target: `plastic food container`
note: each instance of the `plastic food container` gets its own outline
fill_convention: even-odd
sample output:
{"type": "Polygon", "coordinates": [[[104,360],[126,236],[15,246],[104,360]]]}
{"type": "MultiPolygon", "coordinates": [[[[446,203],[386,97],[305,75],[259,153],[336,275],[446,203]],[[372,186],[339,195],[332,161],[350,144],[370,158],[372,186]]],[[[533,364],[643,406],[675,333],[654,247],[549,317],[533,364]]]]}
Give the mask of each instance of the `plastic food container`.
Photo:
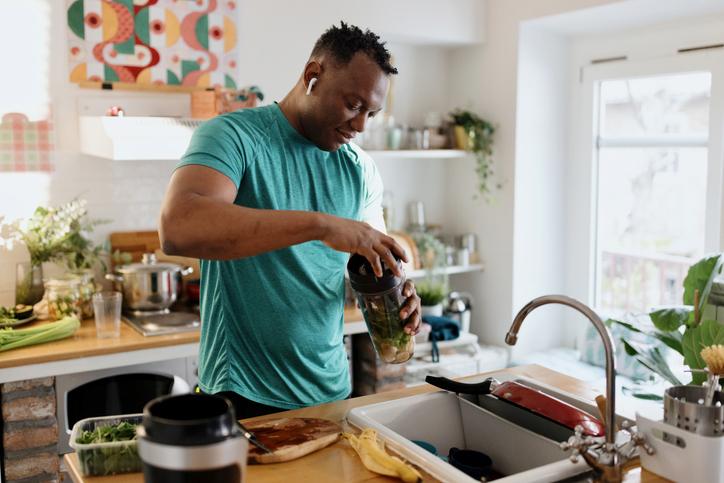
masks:
{"type": "Polygon", "coordinates": [[[77,453],[81,473],[85,476],[99,476],[123,473],[138,472],[142,471],[142,463],[138,453],[137,439],[122,441],[84,444],[76,442],[84,431],[92,431],[99,427],[103,427],[115,425],[125,421],[135,425],[141,425],[143,414],[130,414],[114,416],[89,418],[78,421],[73,427],[69,444],[77,453]]]}
{"type": "MultiPolygon", "coordinates": [[[[371,265],[363,256],[355,254],[351,256],[347,266],[351,285],[354,290],[375,349],[380,358],[387,363],[405,363],[413,356],[415,345],[414,337],[404,331],[405,321],[401,319],[399,314],[405,299],[402,291],[405,281],[404,274],[401,278],[396,276],[382,263],[383,275],[379,278],[374,275],[371,265]]],[[[402,266],[398,259],[398,267],[402,266]]]]}

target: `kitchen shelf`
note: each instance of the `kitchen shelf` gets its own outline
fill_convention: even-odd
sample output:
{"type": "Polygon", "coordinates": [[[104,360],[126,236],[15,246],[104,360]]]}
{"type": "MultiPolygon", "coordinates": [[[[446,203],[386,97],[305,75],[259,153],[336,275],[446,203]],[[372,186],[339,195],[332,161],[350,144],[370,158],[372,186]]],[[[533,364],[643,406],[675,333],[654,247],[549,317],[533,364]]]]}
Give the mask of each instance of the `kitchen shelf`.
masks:
{"type": "MultiPolygon", "coordinates": [[[[469,264],[471,265],[459,266],[450,266],[433,270],[433,274],[446,274],[451,275],[468,273],[481,272],[484,268],[484,264],[469,264]]],[[[407,277],[411,279],[422,278],[429,272],[425,269],[418,269],[406,273],[407,277]]]]}
{"type": "Polygon", "coordinates": [[[365,151],[376,161],[390,159],[451,159],[468,157],[470,153],[464,150],[448,149],[430,149],[426,150],[375,150],[365,151]]]}

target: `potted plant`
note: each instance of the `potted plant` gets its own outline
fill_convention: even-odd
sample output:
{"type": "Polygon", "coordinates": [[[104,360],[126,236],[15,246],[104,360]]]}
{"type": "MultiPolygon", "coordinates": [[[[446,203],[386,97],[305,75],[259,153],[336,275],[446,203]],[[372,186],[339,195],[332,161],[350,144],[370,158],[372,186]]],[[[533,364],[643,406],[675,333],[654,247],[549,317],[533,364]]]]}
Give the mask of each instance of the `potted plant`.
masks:
{"type": "Polygon", "coordinates": [[[100,260],[101,246],[96,246],[86,237],[101,220],[88,220],[85,200],[74,200],[58,207],[37,207],[32,216],[24,222],[18,221],[10,225],[8,239],[22,243],[27,247],[30,255],[29,270],[18,270],[16,284],[16,303],[32,305],[40,301],[44,293],[42,269],[43,262],[57,262],[71,272],[75,272],[80,275],[91,269],[100,260]]]}
{"type": "MultiPolygon", "coordinates": [[[[702,371],[706,366],[701,354],[702,349],[711,345],[724,343],[724,325],[721,321],[713,320],[707,304],[714,280],[720,273],[724,264],[724,256],[720,254],[703,258],[690,267],[683,283],[684,287],[683,305],[656,309],[647,314],[651,322],[651,327],[642,327],[614,319],[608,319],[607,324],[617,324],[632,332],[644,334],[659,341],[684,357],[684,362],[692,371],[690,384],[700,385],[706,380],[706,376],[702,371]]],[[[669,365],[658,347],[639,343],[632,338],[621,337],[626,352],[651,371],[672,385],[683,384],[669,365]]],[[[661,399],[661,395],[647,394],[634,394],[635,396],[650,399],[661,399]]]]}
{"type": "Polygon", "coordinates": [[[442,316],[443,312],[443,307],[442,303],[446,296],[447,292],[447,286],[443,283],[430,280],[426,280],[416,285],[416,290],[421,302],[421,315],[424,316],[428,315],[437,316],[442,316]]]}
{"type": "MultiPolygon", "coordinates": [[[[455,142],[458,149],[464,149],[472,152],[476,160],[476,172],[478,179],[478,191],[487,200],[491,199],[493,188],[491,179],[494,173],[492,155],[495,127],[489,122],[483,119],[471,111],[459,109],[449,114],[453,118],[455,142]]],[[[500,184],[498,183],[493,187],[500,188],[500,184]]]]}

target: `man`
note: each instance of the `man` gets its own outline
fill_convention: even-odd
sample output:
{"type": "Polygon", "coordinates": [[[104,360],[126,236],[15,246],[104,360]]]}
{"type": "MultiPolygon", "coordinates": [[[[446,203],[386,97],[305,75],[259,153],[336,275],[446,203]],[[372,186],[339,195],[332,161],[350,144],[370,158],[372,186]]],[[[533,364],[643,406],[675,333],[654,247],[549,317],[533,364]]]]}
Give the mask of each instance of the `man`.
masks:
{"type": "MultiPolygon", "coordinates": [[[[241,110],[214,118],[197,128],[187,152],[172,177],[161,212],[160,235],[164,252],[201,258],[202,329],[200,351],[199,387],[205,393],[221,393],[232,400],[241,418],[344,399],[351,393],[343,335],[344,269],[350,253],[365,255],[379,276],[382,272],[382,262],[399,274],[393,256],[407,260],[404,250],[384,232],[381,207],[382,181],[371,158],[350,142],[382,108],[390,76],[398,72],[390,64],[390,55],[377,35],[343,23],[331,28],[319,38],[297,84],[280,103],[258,108],[241,110]]],[[[410,334],[416,333],[420,324],[419,299],[410,281],[402,292],[408,297],[400,313],[410,334]]]]}

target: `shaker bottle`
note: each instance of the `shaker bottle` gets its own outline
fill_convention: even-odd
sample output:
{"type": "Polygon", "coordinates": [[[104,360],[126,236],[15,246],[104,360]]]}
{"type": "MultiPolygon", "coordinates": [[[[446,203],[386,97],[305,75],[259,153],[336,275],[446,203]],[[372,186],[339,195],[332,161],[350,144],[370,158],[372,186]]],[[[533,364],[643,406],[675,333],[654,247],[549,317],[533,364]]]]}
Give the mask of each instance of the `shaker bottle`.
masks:
{"type": "MultiPolygon", "coordinates": [[[[383,273],[382,277],[376,277],[372,267],[366,258],[355,253],[350,259],[347,265],[351,286],[356,293],[358,302],[375,349],[380,358],[387,363],[403,363],[409,360],[414,352],[414,337],[404,331],[405,321],[400,318],[400,311],[406,299],[402,292],[405,281],[404,272],[402,277],[398,277],[382,262],[383,273]]],[[[400,260],[396,258],[397,265],[402,270],[400,260]]]]}
{"type": "Polygon", "coordinates": [[[151,401],[144,408],[142,426],[137,429],[139,455],[142,462],[145,483],[243,483],[245,479],[248,447],[248,442],[238,427],[233,406],[225,397],[208,394],[182,394],[162,396],[151,401]]]}

